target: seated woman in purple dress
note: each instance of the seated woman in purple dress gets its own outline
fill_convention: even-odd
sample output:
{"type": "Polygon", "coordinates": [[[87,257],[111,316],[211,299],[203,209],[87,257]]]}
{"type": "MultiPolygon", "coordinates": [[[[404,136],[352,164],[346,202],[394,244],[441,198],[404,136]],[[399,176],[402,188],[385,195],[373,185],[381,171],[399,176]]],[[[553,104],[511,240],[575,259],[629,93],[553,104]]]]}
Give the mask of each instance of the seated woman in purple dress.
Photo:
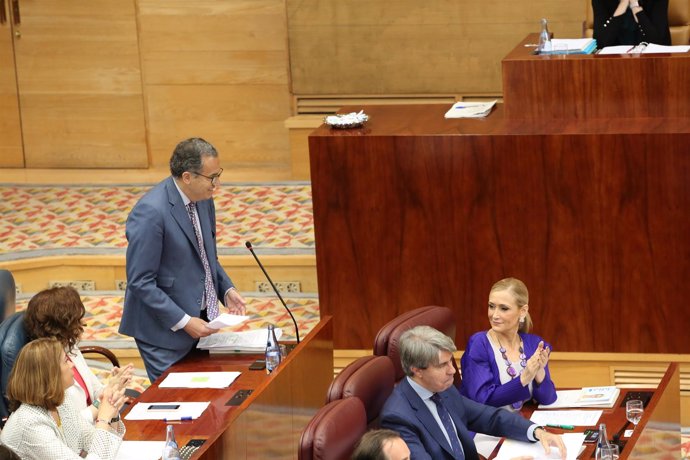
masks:
{"type": "Polygon", "coordinates": [[[534,400],[542,404],[552,404],[557,397],[554,385],[550,377],[548,366],[550,347],[541,337],[528,333],[532,325],[528,310],[528,292],[524,282],[514,278],[506,278],[494,284],[490,291],[488,306],[489,330],[476,333],[470,338],[461,360],[462,380],[461,393],[472,400],[497,407],[505,407],[510,410],[519,410],[526,401],[534,400]]]}

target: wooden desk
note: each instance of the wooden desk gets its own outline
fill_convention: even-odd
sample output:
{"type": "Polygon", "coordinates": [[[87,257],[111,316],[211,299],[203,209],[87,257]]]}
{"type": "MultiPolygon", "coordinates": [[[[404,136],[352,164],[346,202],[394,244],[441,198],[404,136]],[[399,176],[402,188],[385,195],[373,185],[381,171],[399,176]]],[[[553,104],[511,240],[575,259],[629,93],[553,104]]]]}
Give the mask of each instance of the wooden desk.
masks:
{"type": "Polygon", "coordinates": [[[461,349],[471,334],[487,328],[486,305],[491,284],[507,275],[523,279],[530,291],[530,310],[537,333],[552,343],[556,351],[590,352],[685,353],[688,318],[682,288],[690,271],[690,118],[567,120],[507,118],[501,106],[485,119],[471,120],[443,119],[448,105],[346,107],[343,111],[364,110],[371,117],[362,130],[335,130],[323,125],[309,137],[320,310],[333,316],[338,325],[333,342],[337,349],[370,349],[378,329],[400,313],[425,305],[442,305],[453,309],[458,320],[456,342],[461,349]]]}
{"type": "MultiPolygon", "coordinates": [[[[615,405],[610,409],[604,409],[599,423],[606,423],[608,436],[611,440],[617,433],[625,444],[619,460],[632,459],[676,459],[680,458],[681,435],[680,430],[680,380],[678,363],[671,363],[658,387],[646,391],[653,391],[653,395],[647,406],[640,422],[630,438],[622,438],[624,428],[632,428],[632,423],[628,426],[624,407],[619,406],[629,391],[640,391],[639,389],[631,390],[623,389],[615,405]]],[[[594,458],[595,443],[585,445],[586,449],[578,458],[584,460],[594,458]]],[[[587,428],[599,429],[595,427],[576,427],[574,432],[582,432],[587,428]]],[[[549,431],[559,433],[572,432],[548,427],[549,431]]],[[[522,412],[526,417],[530,417],[534,407],[522,412]]],[[[499,445],[489,458],[493,458],[498,454],[499,445]]]]}
{"type": "MultiPolygon", "coordinates": [[[[269,375],[262,371],[249,371],[248,367],[259,355],[210,355],[205,352],[199,352],[172,367],[168,372],[203,371],[241,371],[242,375],[227,389],[162,389],[157,386],[166,376],[167,372],[138,398],[136,402],[191,401],[211,401],[210,405],[200,418],[194,421],[175,424],[176,439],[181,447],[190,439],[199,438],[207,440],[194,457],[212,460],[224,458],[241,459],[247,458],[266,459],[296,459],[301,432],[316,411],[323,406],[327,389],[333,377],[333,360],[332,323],[327,316],[316,326],[288,356],[278,369],[269,375]],[[238,389],[250,389],[254,392],[239,406],[225,405],[238,389]]],[[[165,421],[125,421],[127,432],[124,440],[165,440],[165,421]]]]}

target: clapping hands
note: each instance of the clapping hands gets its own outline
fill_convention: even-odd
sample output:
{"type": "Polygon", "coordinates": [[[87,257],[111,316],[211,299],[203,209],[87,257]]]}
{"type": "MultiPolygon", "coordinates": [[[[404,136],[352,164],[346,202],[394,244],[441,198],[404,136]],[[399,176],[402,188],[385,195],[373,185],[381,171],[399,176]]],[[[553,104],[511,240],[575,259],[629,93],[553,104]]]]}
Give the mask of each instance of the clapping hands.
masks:
{"type": "Polygon", "coordinates": [[[527,364],[521,376],[521,383],[525,386],[534,380],[539,384],[545,379],[545,368],[548,363],[550,355],[550,348],[544,346],[544,342],[540,341],[534,354],[527,360],[527,364]]]}

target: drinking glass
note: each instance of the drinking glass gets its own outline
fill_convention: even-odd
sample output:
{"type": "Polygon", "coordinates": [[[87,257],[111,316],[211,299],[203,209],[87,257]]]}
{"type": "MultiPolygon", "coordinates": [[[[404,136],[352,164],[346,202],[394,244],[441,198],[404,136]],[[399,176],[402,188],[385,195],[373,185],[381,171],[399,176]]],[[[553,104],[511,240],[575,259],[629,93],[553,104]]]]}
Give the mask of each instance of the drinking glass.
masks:
{"type": "Polygon", "coordinates": [[[642,416],[644,409],[643,405],[643,401],[639,400],[630,400],[626,402],[626,416],[627,420],[633,423],[635,429],[642,416]]]}
{"type": "Polygon", "coordinates": [[[600,447],[600,460],[619,460],[619,446],[616,444],[608,444],[610,445],[600,447]]]}

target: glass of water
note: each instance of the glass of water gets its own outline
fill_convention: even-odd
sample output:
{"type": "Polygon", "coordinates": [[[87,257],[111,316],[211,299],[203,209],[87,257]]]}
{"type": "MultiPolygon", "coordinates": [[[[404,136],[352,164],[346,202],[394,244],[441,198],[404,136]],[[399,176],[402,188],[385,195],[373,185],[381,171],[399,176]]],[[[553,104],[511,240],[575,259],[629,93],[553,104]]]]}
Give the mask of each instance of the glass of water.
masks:
{"type": "Polygon", "coordinates": [[[626,417],[629,422],[633,423],[635,429],[641,418],[644,410],[643,401],[639,400],[630,400],[626,402],[626,417]]]}
{"type": "Polygon", "coordinates": [[[600,448],[600,460],[618,460],[620,455],[619,450],[619,446],[616,444],[609,444],[600,448]]]}

